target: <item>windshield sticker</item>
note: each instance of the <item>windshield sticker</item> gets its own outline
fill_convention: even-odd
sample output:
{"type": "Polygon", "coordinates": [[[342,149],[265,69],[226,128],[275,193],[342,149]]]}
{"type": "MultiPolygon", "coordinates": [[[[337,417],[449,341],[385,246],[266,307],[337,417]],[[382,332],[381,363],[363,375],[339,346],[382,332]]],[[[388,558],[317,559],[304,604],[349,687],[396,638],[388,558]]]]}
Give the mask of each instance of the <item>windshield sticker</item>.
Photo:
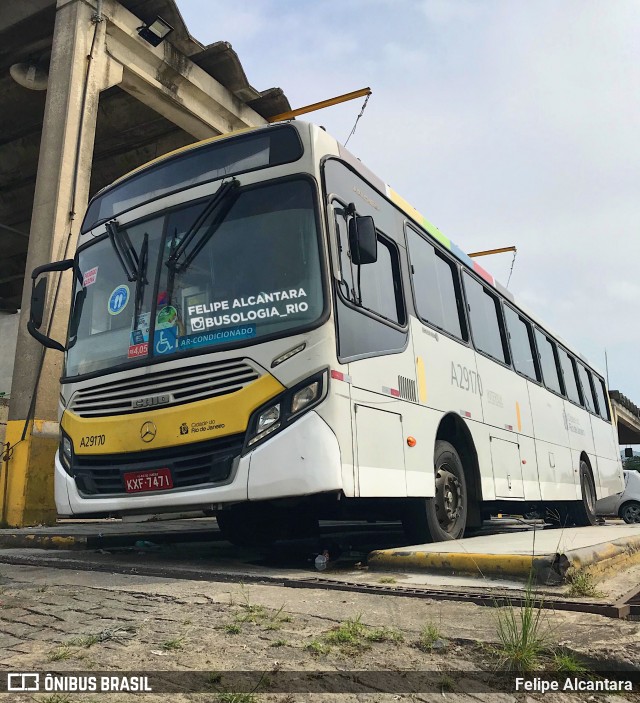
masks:
{"type": "Polygon", "coordinates": [[[108,312],[112,315],[118,315],[126,308],[130,295],[129,287],[125,285],[120,285],[110,295],[108,302],[108,312]]]}
{"type": "Polygon", "coordinates": [[[83,282],[82,284],[85,288],[95,283],[97,278],[98,267],[94,267],[84,273],[83,278],[83,282]]]}
{"type": "Polygon", "coordinates": [[[161,355],[170,353],[176,350],[177,346],[177,327],[170,327],[159,331],[154,336],[154,345],[155,353],[161,355]]]}
{"type": "Polygon", "coordinates": [[[137,323],[132,330],[130,338],[132,346],[144,343],[148,343],[149,339],[150,311],[138,315],[137,323]]]}
{"type": "Polygon", "coordinates": [[[158,313],[156,319],[156,330],[165,329],[175,326],[177,324],[178,316],[176,308],[172,306],[164,306],[158,313]]]}
{"type": "Polygon", "coordinates": [[[244,323],[276,317],[284,318],[290,315],[307,312],[309,308],[308,302],[300,299],[308,297],[304,288],[295,289],[283,290],[227,300],[221,300],[209,303],[190,305],[187,309],[192,332],[199,332],[232,324],[244,323]]]}
{"type": "Polygon", "coordinates": [[[132,359],[142,357],[148,355],[148,341],[143,343],[135,344],[130,345],[128,351],[127,358],[132,359]]]}
{"type": "Polygon", "coordinates": [[[178,349],[182,351],[195,348],[237,340],[251,339],[256,336],[256,325],[246,325],[200,334],[193,334],[178,339],[178,349]]]}

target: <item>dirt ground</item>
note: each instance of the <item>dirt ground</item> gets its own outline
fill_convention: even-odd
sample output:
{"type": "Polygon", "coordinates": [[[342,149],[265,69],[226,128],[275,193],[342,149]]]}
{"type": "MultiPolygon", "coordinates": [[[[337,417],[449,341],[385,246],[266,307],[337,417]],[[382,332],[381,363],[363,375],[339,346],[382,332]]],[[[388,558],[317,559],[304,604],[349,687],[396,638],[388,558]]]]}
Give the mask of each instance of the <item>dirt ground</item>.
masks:
{"type": "MultiPolygon", "coordinates": [[[[200,671],[209,693],[192,693],[188,678],[174,692],[141,694],[111,693],[0,694],[0,699],[18,703],[37,701],[52,703],[143,701],[193,701],[229,703],[327,701],[521,701],[531,703],[548,697],[540,694],[481,692],[468,681],[473,672],[484,672],[486,691],[495,690],[491,677],[501,666],[497,632],[500,609],[452,603],[343,592],[153,578],[0,564],[0,668],[7,671],[103,672],[200,671]],[[359,673],[356,678],[371,693],[272,693],[279,672],[334,672],[367,670],[371,675],[359,673]],[[377,672],[399,670],[430,671],[438,693],[384,693],[384,681],[377,672]],[[232,695],[221,671],[255,671],[259,686],[252,694],[232,695]]],[[[540,630],[549,649],[571,653],[589,669],[594,659],[629,668],[640,662],[640,623],[618,621],[592,615],[543,611],[540,630]]],[[[553,701],[639,701],[638,694],[556,693],[553,701]]],[[[549,653],[539,663],[547,670],[557,667],[557,660],[549,653]]]]}

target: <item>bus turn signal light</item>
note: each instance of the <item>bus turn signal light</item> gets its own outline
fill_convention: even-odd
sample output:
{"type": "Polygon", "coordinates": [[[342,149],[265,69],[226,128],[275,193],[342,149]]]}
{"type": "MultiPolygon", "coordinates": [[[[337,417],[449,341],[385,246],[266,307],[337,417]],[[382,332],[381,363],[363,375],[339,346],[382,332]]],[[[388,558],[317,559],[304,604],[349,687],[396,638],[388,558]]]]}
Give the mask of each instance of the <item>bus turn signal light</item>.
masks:
{"type": "Polygon", "coordinates": [[[409,436],[408,438],[407,436],[407,444],[409,447],[413,447],[416,446],[417,442],[415,438],[413,436],[409,436]]]}

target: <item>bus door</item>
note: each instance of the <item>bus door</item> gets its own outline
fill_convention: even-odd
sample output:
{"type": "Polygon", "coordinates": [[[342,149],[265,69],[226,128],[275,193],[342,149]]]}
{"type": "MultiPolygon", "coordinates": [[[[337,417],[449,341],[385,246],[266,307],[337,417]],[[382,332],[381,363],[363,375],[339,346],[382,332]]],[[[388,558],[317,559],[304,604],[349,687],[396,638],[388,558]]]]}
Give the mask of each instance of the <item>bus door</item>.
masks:
{"type": "Polygon", "coordinates": [[[471,331],[476,350],[476,364],[478,373],[482,380],[482,404],[484,420],[489,438],[490,460],[493,473],[495,498],[511,500],[540,499],[535,448],[526,379],[512,371],[509,347],[501,303],[497,296],[477,279],[465,271],[463,278],[471,331]]]}
{"type": "Polygon", "coordinates": [[[336,198],[331,203],[338,252],[339,266],[334,269],[338,355],[340,360],[348,365],[351,388],[351,417],[356,495],[363,497],[406,496],[405,443],[407,413],[411,404],[417,401],[415,370],[408,342],[407,319],[401,280],[401,257],[403,250],[393,238],[385,233],[392,225],[376,211],[374,220],[377,254],[375,261],[358,264],[351,251],[349,233],[350,221],[361,216],[355,205],[336,198]]]}

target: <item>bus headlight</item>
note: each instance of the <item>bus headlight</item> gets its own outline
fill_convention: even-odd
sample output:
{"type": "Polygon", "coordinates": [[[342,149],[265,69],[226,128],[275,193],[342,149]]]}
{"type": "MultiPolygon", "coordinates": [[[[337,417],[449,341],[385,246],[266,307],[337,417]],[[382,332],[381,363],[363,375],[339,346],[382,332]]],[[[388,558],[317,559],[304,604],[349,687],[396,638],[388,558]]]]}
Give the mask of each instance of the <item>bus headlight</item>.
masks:
{"type": "Polygon", "coordinates": [[[71,467],[73,455],[73,444],[71,439],[63,432],[61,432],[60,451],[60,455],[61,461],[67,473],[71,474],[71,467]]]}
{"type": "Polygon", "coordinates": [[[314,382],[296,392],[293,396],[291,403],[291,413],[294,414],[302,410],[310,404],[313,403],[318,396],[320,388],[320,383],[317,381],[314,382]]]}
{"type": "Polygon", "coordinates": [[[305,412],[320,403],[326,395],[327,389],[327,371],[323,370],[288,389],[268,404],[255,411],[250,419],[245,446],[243,453],[247,452],[252,447],[282,429],[305,412]]]}
{"type": "Polygon", "coordinates": [[[277,404],[264,411],[258,416],[257,425],[257,430],[259,433],[270,427],[280,419],[280,405],[277,404]]]}

